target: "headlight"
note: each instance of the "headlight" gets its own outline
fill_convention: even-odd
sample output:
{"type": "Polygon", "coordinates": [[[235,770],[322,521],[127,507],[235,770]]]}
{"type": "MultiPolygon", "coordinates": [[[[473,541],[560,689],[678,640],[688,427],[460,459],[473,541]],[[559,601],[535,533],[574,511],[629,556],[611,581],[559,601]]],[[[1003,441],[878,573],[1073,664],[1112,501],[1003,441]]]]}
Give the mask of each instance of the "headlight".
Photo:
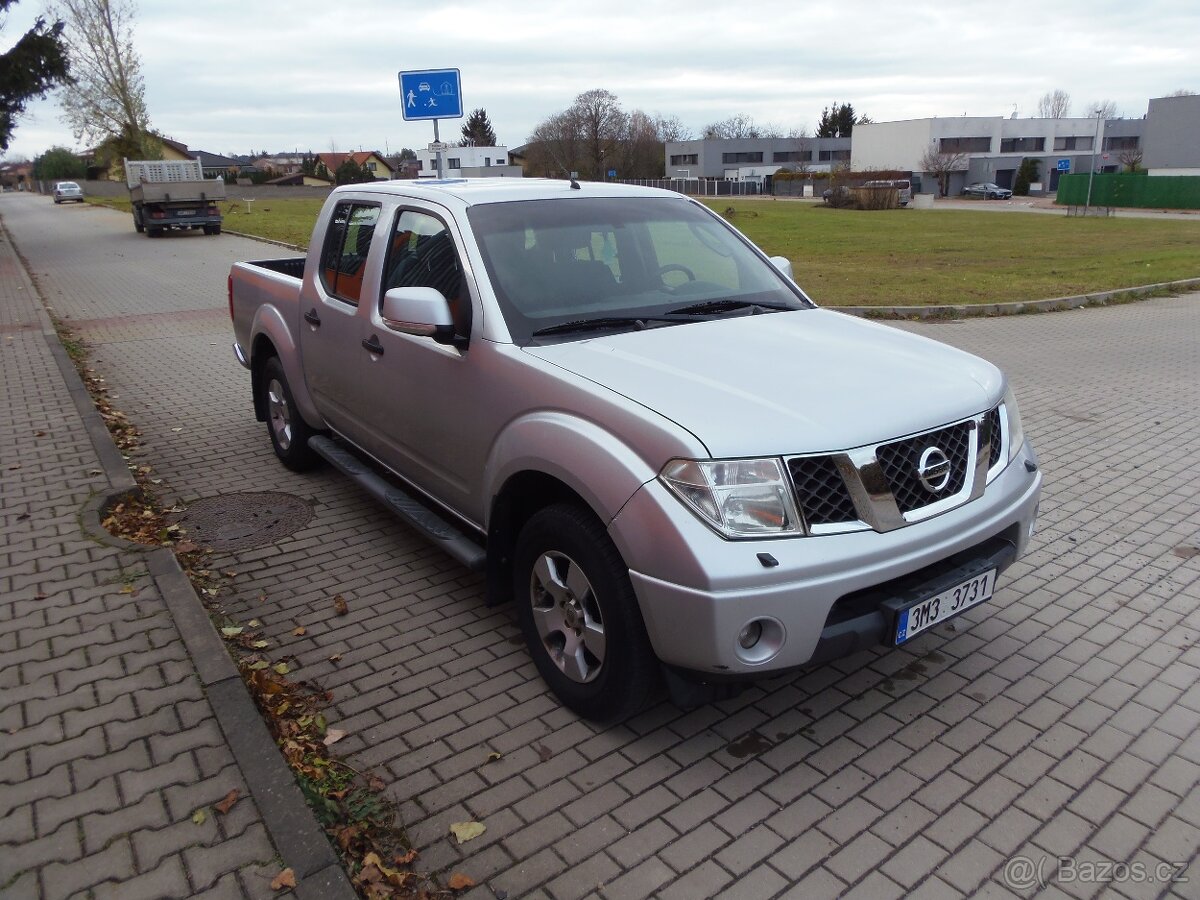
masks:
{"type": "Polygon", "coordinates": [[[737,538],[803,534],[803,527],[793,501],[790,484],[779,459],[701,461],[678,459],[670,461],[660,473],[661,481],[708,524],[726,537],[737,538]]]}
{"type": "Polygon", "coordinates": [[[1008,450],[1008,461],[1011,462],[1019,452],[1025,441],[1021,419],[1017,403],[1012,388],[1008,387],[1004,395],[1003,402],[1007,418],[1008,450]]]}

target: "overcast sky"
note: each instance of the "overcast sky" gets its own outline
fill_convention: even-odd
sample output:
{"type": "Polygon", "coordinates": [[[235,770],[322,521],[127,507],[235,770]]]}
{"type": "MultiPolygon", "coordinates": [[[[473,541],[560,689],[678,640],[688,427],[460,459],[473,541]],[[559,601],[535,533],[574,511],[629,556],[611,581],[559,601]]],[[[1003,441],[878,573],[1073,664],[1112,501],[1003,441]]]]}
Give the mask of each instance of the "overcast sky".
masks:
{"type": "MultiPolygon", "coordinates": [[[[354,3],[142,0],[136,16],[135,42],[141,57],[152,127],[194,149],[223,153],[417,148],[433,140],[433,125],[403,122],[397,76],[399,70],[459,68],[465,109],[486,108],[501,145],[521,146],[537,124],[592,87],[616,94],[625,109],[677,117],[698,136],[705,124],[743,113],[762,123],[813,131],[824,107],[840,100],[878,121],[940,116],[1033,115],[1040,96],[1056,88],[1068,91],[1079,116],[1091,101],[1111,99],[1127,118],[1145,115],[1148,100],[1181,89],[1200,91],[1200,4],[1194,0],[1064,0],[987,4],[957,0],[887,4],[857,0],[812,3],[619,0],[601,3],[358,0],[354,3]]],[[[6,158],[33,157],[54,144],[77,148],[54,99],[34,103],[16,131],[6,158]]],[[[44,0],[23,0],[11,9],[0,35],[0,50],[10,47],[41,12],[44,0]]],[[[459,138],[462,119],[441,121],[443,140],[459,138]]]]}

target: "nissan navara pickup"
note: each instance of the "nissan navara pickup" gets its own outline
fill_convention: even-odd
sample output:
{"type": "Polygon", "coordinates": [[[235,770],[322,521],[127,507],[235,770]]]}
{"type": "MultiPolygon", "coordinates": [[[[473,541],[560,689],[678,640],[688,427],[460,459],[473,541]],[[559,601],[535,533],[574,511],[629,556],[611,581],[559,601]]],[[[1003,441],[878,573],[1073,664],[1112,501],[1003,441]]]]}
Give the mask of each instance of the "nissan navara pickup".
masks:
{"type": "Polygon", "coordinates": [[[677,703],[699,702],[725,686],[881,646],[898,646],[993,597],[999,574],[1025,550],[1034,527],[1042,478],[1004,374],[976,356],[894,328],[818,308],[792,280],[789,260],[768,257],[721,217],[692,199],[669,191],[613,184],[496,178],[386,182],[337,188],[323,206],[306,258],[235,263],[229,276],[236,357],[250,370],[254,409],[283,465],[299,471],[326,460],[461,563],[485,573],[488,603],[514,600],[521,630],[539,672],[562,703],[586,717],[611,720],[640,708],[664,678],[677,703]]]}

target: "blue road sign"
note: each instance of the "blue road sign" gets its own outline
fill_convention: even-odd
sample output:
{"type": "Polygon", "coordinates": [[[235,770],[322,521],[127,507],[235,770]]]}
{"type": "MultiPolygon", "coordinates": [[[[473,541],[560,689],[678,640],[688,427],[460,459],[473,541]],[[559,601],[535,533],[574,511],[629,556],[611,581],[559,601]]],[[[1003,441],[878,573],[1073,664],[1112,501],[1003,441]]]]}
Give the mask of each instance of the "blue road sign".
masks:
{"type": "Polygon", "coordinates": [[[404,71],[398,73],[402,102],[403,118],[408,121],[463,117],[463,109],[459,69],[404,71]]]}
{"type": "Polygon", "coordinates": [[[1061,158],[1057,160],[1057,170],[1060,172],[1069,172],[1071,168],[1071,162],[1069,158],[1061,158]]]}

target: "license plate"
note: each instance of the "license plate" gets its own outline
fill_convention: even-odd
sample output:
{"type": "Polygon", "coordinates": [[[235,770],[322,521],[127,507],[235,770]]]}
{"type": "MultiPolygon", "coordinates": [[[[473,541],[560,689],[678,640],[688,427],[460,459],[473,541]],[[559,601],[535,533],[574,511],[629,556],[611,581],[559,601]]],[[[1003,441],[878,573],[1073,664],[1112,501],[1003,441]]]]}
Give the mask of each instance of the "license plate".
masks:
{"type": "Polygon", "coordinates": [[[186,209],[176,210],[176,215],[181,216],[193,216],[198,214],[198,210],[186,209]]]}
{"type": "Polygon", "coordinates": [[[993,594],[997,570],[991,569],[940,593],[899,611],[896,622],[895,644],[900,645],[922,632],[961,613],[966,610],[989,599],[993,594]]]}

